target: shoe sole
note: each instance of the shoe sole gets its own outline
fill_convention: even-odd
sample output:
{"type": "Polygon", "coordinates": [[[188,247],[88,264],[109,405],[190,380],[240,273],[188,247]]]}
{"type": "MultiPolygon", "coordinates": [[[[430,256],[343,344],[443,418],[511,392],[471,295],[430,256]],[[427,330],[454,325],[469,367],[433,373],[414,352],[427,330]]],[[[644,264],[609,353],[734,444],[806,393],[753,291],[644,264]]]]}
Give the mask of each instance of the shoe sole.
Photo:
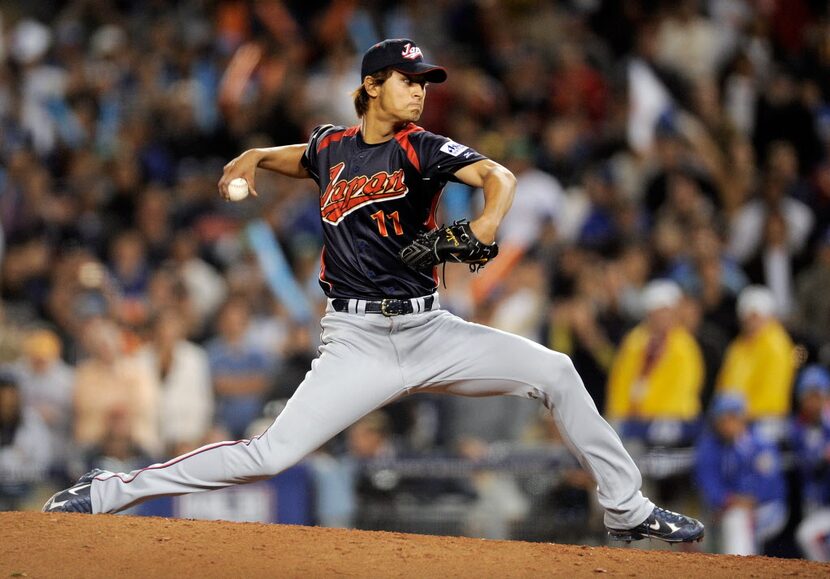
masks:
{"type": "Polygon", "coordinates": [[[640,540],[647,539],[653,539],[663,541],[667,543],[694,543],[702,541],[704,537],[704,532],[702,532],[697,536],[692,538],[680,539],[665,538],[653,535],[644,535],[639,533],[619,532],[614,532],[609,530],[608,535],[611,540],[629,543],[640,540]]]}

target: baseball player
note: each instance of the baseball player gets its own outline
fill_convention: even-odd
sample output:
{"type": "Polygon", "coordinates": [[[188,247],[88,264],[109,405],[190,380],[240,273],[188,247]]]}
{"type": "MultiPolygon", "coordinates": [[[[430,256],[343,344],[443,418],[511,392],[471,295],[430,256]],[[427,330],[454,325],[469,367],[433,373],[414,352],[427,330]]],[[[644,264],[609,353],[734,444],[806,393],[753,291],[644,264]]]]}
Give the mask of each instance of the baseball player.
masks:
{"type": "Polygon", "coordinates": [[[799,405],[799,414],[793,419],[792,438],[802,476],[803,518],[796,531],[796,540],[807,558],[818,561],[830,561],[830,405],[830,375],[824,367],[817,365],[810,365],[801,372],[796,389],[799,405]]]}
{"type": "Polygon", "coordinates": [[[220,488],[270,478],[296,462],[369,412],[403,396],[420,391],[472,396],[511,395],[538,399],[553,413],[580,459],[598,482],[599,501],[606,510],[605,523],[612,537],[628,541],[652,537],[673,543],[701,540],[704,530],[700,521],[656,507],[640,491],[641,475],[614,431],[599,414],[569,358],[526,339],[462,320],[439,307],[437,265],[445,261],[466,262],[475,270],[497,255],[496,231],[511,204],[516,182],[511,172],[467,146],[429,132],[414,124],[422,114],[428,84],[446,81],[446,69],[425,62],[420,48],[409,39],[389,39],[372,46],[362,58],[362,84],[353,95],[360,124],[350,127],[323,125],[313,130],[308,143],[247,151],[226,165],[218,189],[227,199],[229,181],[242,177],[253,187],[256,167],[298,178],[312,178],[319,187],[324,238],[319,281],[328,298],[318,357],[282,413],[264,433],[252,439],[209,445],[163,463],[125,474],[95,470],[81,477],[76,485],[52,496],[43,510],[112,514],[152,498],[220,488]],[[476,220],[436,229],[435,212],[444,185],[452,179],[484,190],[484,208],[476,220]]]}
{"type": "Polygon", "coordinates": [[[752,555],[760,553],[764,542],[778,534],[787,523],[788,509],[786,501],[787,491],[776,447],[757,429],[750,426],[747,414],[747,405],[743,396],[737,392],[718,395],[710,410],[710,424],[699,439],[696,450],[695,477],[705,502],[711,511],[718,514],[721,526],[721,550],[726,554],[752,555]]]}

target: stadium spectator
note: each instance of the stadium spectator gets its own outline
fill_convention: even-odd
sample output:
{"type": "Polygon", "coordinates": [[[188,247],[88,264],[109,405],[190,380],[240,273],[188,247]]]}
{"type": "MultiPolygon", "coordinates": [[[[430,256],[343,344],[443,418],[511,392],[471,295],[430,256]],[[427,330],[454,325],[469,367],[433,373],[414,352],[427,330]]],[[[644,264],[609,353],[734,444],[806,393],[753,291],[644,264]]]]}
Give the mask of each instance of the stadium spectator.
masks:
{"type": "Polygon", "coordinates": [[[195,447],[206,435],[212,423],[214,402],[208,357],[203,348],[186,340],[184,320],[176,310],[161,310],[152,321],[150,341],[137,353],[138,357],[150,371],[159,385],[158,413],[161,443],[166,454],[175,456],[195,447]]]}
{"type": "Polygon", "coordinates": [[[805,556],[815,561],[830,561],[830,404],[830,375],[825,368],[813,364],[804,369],[799,377],[796,390],[799,403],[799,411],[793,422],[793,443],[802,478],[803,518],[796,532],[797,541],[805,556]]]}
{"type": "Polygon", "coordinates": [[[598,408],[605,408],[608,373],[615,355],[615,347],[598,317],[594,314],[591,301],[582,295],[557,302],[551,309],[548,344],[551,348],[569,355],[584,381],[588,391],[598,408]]]}
{"type": "Polygon", "coordinates": [[[268,396],[270,400],[290,397],[304,378],[313,360],[312,336],[307,325],[294,322],[286,324],[285,335],[282,345],[282,358],[270,386],[268,396]]]}
{"type": "Polygon", "coordinates": [[[763,238],[761,245],[745,266],[750,282],[768,287],[773,295],[776,310],[783,320],[788,320],[792,312],[794,299],[794,282],[795,260],[787,244],[787,224],[783,217],[778,211],[768,212],[765,219],[763,238]]]}
{"type": "Polygon", "coordinates": [[[537,513],[537,520],[530,527],[548,532],[546,539],[550,540],[552,534],[556,543],[564,540],[568,542],[584,540],[587,535],[598,530],[603,532],[602,517],[602,509],[593,496],[593,491],[596,487],[596,482],[588,471],[583,468],[567,450],[567,443],[553,417],[547,413],[539,412],[536,419],[523,437],[524,448],[530,450],[542,450],[548,453],[557,453],[561,462],[554,477],[545,477],[531,486],[525,485],[521,488],[528,493],[532,512],[537,513]],[[563,525],[558,521],[568,521],[563,525]]]}
{"type": "Polygon", "coordinates": [[[0,376],[0,511],[19,509],[30,493],[46,472],[50,463],[52,450],[48,444],[43,443],[49,439],[49,431],[34,408],[24,408],[16,377],[7,371],[1,371],[0,376]]]}
{"type": "MultiPolygon", "coordinates": [[[[517,179],[517,194],[515,203],[502,225],[505,245],[515,245],[523,249],[529,248],[539,241],[546,227],[552,226],[556,230],[563,218],[567,199],[559,181],[550,174],[537,168],[533,161],[534,152],[533,143],[524,135],[511,137],[506,143],[503,156],[506,166],[513,172],[517,179]]],[[[518,131],[520,126],[513,130],[518,131]]]]}
{"type": "Polygon", "coordinates": [[[137,200],[134,221],[137,232],[145,244],[146,260],[150,267],[156,267],[165,261],[169,254],[172,241],[171,204],[170,193],[165,189],[157,185],[153,185],[142,191],[137,200]]]}
{"type": "Polygon", "coordinates": [[[175,233],[171,249],[171,259],[180,275],[192,302],[195,316],[199,321],[211,319],[226,298],[227,291],[226,282],[216,269],[200,257],[199,253],[198,240],[191,230],[182,230],[175,233]]]}
{"type": "Polygon", "coordinates": [[[607,417],[620,423],[621,436],[638,440],[648,445],[679,446],[690,443],[696,435],[697,420],[701,410],[700,397],[704,376],[703,357],[695,338],[680,322],[679,309],[682,293],[676,283],[666,280],[656,280],[645,286],[642,296],[645,320],[625,336],[609,373],[607,400],[607,417]]]}
{"type": "Polygon", "coordinates": [[[741,394],[745,399],[747,406],[747,416],[770,440],[781,441],[786,435],[795,367],[794,345],[787,331],[776,318],[774,296],[765,286],[749,286],[738,296],[737,311],[741,326],[741,334],[729,345],[718,377],[717,390],[721,392],[733,392],[741,394]]]}
{"type": "MultiPolygon", "coordinates": [[[[471,489],[445,488],[444,492],[451,490],[458,492],[462,490],[475,495],[464,518],[464,534],[491,539],[508,539],[511,535],[511,528],[526,517],[530,509],[528,498],[519,487],[516,477],[509,472],[489,471],[483,469],[471,475],[471,489]]],[[[473,463],[484,461],[499,450],[483,441],[472,437],[458,441],[457,447],[459,455],[464,459],[473,463]]]]}
{"type": "Polygon", "coordinates": [[[710,223],[711,219],[704,215],[699,215],[697,224],[690,223],[688,227],[672,227],[690,242],[688,253],[684,252],[669,266],[670,277],[678,283],[686,292],[696,296],[702,296],[704,284],[708,284],[710,291],[715,282],[720,283],[726,291],[735,296],[747,285],[748,281],[744,272],[724,251],[723,244],[717,230],[710,223]]]}
{"type": "Polygon", "coordinates": [[[392,439],[391,425],[387,414],[382,411],[376,411],[366,416],[349,428],[346,434],[348,452],[347,461],[351,462],[352,488],[353,495],[351,500],[357,528],[382,528],[385,520],[388,524],[389,514],[393,507],[396,494],[401,491],[401,478],[393,474],[389,480],[372,476],[361,471],[361,464],[367,461],[379,459],[392,459],[400,454],[399,444],[392,439]]]}
{"type": "Polygon", "coordinates": [[[787,251],[792,255],[799,255],[804,249],[815,222],[815,216],[808,206],[801,201],[789,195],[790,183],[786,178],[776,174],[767,174],[761,184],[761,197],[749,201],[739,210],[731,224],[728,246],[728,253],[741,264],[747,263],[757,252],[763,243],[768,215],[772,213],[780,215],[783,223],[787,251]]]}
{"type": "Polygon", "coordinates": [[[146,465],[151,458],[142,447],[135,438],[129,414],[120,408],[114,408],[106,418],[104,428],[105,434],[98,445],[89,448],[84,461],[87,469],[93,465],[105,465],[109,468],[128,469],[123,472],[128,472],[146,465]]]}
{"type": "Polygon", "coordinates": [[[158,398],[159,400],[159,387],[150,370],[142,361],[125,354],[123,336],[119,327],[111,320],[104,318],[89,319],[84,327],[84,344],[90,356],[78,364],[75,372],[74,401],[75,416],[74,427],[74,441],[82,447],[101,446],[105,441],[110,418],[114,412],[122,412],[129,423],[134,441],[142,447],[146,453],[156,456],[160,451],[158,398]]]}
{"type": "Polygon", "coordinates": [[[113,241],[111,247],[109,269],[116,288],[120,296],[118,312],[119,318],[126,323],[136,325],[144,323],[148,315],[147,306],[149,284],[152,270],[148,261],[146,243],[139,233],[135,231],[127,231],[119,234],[113,241]]]}
{"type": "Polygon", "coordinates": [[[250,342],[248,334],[250,319],[249,309],[246,302],[232,298],[221,307],[217,323],[218,334],[206,346],[216,399],[216,420],[227,429],[233,437],[241,438],[249,424],[258,417],[262,409],[263,397],[267,390],[268,378],[268,361],[260,349],[250,342]]]}
{"type": "Polygon", "coordinates": [[[666,174],[666,198],[657,211],[656,218],[657,222],[667,222],[682,231],[691,232],[705,224],[711,223],[715,213],[714,203],[705,196],[701,184],[691,170],[685,169],[676,169],[666,174]]]}
{"type": "Polygon", "coordinates": [[[437,513],[441,508],[441,499],[454,494],[459,500],[471,500],[475,494],[464,480],[401,475],[392,470],[377,470],[378,464],[393,464],[395,459],[413,457],[413,452],[404,439],[394,436],[390,419],[385,411],[379,410],[371,413],[360,420],[346,431],[346,441],[348,452],[345,456],[345,460],[352,463],[354,501],[356,505],[355,524],[358,528],[384,530],[394,529],[404,517],[411,516],[413,506],[419,514],[434,509],[437,513]]]}
{"type": "Polygon", "coordinates": [[[184,280],[174,265],[164,265],[154,270],[149,280],[146,308],[141,319],[137,319],[133,328],[137,330],[145,323],[163,311],[176,311],[181,318],[185,326],[185,332],[188,337],[199,337],[203,335],[204,327],[207,323],[207,318],[200,317],[196,311],[184,280]]]}
{"type": "Polygon", "coordinates": [[[607,255],[612,251],[620,236],[620,227],[618,210],[620,206],[620,195],[619,188],[614,176],[612,166],[595,166],[586,172],[582,181],[584,192],[588,200],[588,208],[578,230],[577,237],[577,242],[583,246],[607,255]]]}
{"type": "Polygon", "coordinates": [[[666,17],[662,19],[657,32],[657,58],[660,63],[672,68],[692,79],[712,77],[717,60],[719,47],[715,23],[704,17],[698,11],[698,0],[682,0],[666,6],[666,17]]]}
{"type": "Polygon", "coordinates": [[[827,290],[830,285],[830,227],[823,234],[815,250],[815,259],[812,265],[801,273],[796,279],[796,292],[798,308],[797,320],[799,329],[803,331],[812,343],[819,346],[830,342],[830,294],[827,290]]]}
{"type": "Polygon", "coordinates": [[[787,522],[786,488],[776,447],[748,425],[745,402],[741,394],[721,394],[714,400],[710,413],[710,423],[699,440],[696,451],[696,481],[708,508],[718,519],[720,530],[720,548],[723,553],[746,555],[762,554],[764,542],[779,533],[787,522]]]}
{"type": "Polygon", "coordinates": [[[49,329],[36,329],[29,332],[24,338],[22,345],[23,356],[13,367],[19,379],[20,394],[25,407],[35,410],[50,432],[48,443],[52,460],[50,467],[51,474],[59,476],[66,474],[67,460],[72,450],[73,397],[74,369],[61,360],[61,344],[56,334],[49,329]]]}

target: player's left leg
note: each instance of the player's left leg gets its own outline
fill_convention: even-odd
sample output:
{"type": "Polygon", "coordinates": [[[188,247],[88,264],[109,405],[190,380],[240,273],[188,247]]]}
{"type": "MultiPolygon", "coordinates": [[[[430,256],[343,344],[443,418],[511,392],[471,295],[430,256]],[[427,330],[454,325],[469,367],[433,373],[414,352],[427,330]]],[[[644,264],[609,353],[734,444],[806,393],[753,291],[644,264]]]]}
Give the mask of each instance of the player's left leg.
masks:
{"type": "Polygon", "coordinates": [[[703,528],[699,522],[655,507],[640,491],[641,475],[616,433],[598,412],[571,360],[567,356],[515,335],[465,321],[447,312],[439,312],[421,332],[402,333],[408,340],[403,346],[408,353],[404,374],[407,383],[419,388],[467,396],[513,395],[538,399],[550,410],[579,460],[597,480],[599,501],[605,510],[605,522],[612,534],[624,540],[634,540],[650,536],[673,542],[695,540],[702,538],[703,528]]]}

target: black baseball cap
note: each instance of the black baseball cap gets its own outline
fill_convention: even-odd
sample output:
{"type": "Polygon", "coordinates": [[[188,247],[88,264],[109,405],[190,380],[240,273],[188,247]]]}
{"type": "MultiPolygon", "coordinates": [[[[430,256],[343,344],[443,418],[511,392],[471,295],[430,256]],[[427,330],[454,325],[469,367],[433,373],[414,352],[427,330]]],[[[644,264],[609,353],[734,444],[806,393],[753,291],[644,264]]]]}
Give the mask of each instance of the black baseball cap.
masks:
{"type": "Polygon", "coordinates": [[[443,83],[447,78],[447,73],[444,68],[434,64],[424,63],[421,50],[411,39],[386,39],[374,45],[365,52],[362,62],[361,79],[388,67],[405,74],[414,74],[423,75],[429,83],[443,83]]]}

